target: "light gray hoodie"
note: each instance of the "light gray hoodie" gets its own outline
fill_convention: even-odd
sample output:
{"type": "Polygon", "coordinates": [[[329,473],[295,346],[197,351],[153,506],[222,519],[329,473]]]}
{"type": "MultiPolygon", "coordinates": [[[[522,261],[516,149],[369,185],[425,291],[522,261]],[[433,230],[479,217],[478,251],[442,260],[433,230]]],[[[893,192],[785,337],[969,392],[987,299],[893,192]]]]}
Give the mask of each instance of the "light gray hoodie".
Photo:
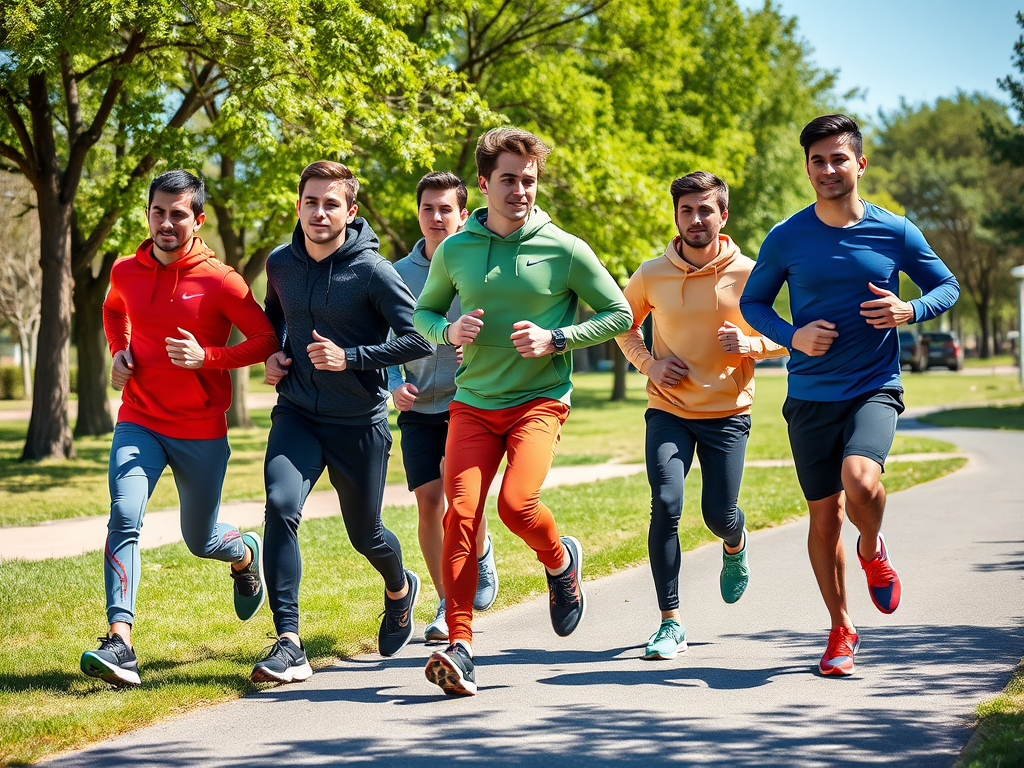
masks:
{"type": "MultiPolygon", "coordinates": [[[[430,356],[409,362],[402,366],[388,366],[388,390],[392,392],[405,381],[413,385],[419,390],[411,411],[426,414],[434,414],[446,412],[456,392],[455,375],[458,368],[455,347],[444,345],[434,346],[434,353],[430,356]]],[[[394,263],[395,269],[403,279],[415,297],[419,296],[425,283],[431,263],[425,253],[425,239],[419,239],[409,255],[394,263]]],[[[448,322],[453,322],[461,316],[460,302],[457,294],[447,313],[448,322]]]]}

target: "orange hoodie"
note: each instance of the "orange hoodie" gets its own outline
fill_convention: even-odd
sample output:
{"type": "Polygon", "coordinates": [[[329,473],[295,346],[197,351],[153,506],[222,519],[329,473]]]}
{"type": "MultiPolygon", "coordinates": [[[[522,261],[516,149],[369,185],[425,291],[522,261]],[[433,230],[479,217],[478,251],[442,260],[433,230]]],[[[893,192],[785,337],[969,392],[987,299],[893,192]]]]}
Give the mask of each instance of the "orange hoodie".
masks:
{"type": "Polygon", "coordinates": [[[739,300],[755,261],[743,256],[730,237],[721,234],[719,255],[703,268],[693,267],[679,255],[679,236],[669,244],[663,256],[644,262],[631,278],[624,292],[633,312],[633,326],[615,339],[626,357],[645,376],[656,360],[675,357],[683,361],[690,372],[674,387],[665,390],[648,379],[649,407],[692,419],[718,418],[749,413],[754,393],[754,359],[785,356],[787,350],[753,331],[740,314],[739,300]],[[726,353],[721,347],[717,332],[726,320],[734,324],[752,340],[749,355],[726,353]],[[640,327],[647,316],[653,312],[653,356],[645,346],[640,327]]]}
{"type": "Polygon", "coordinates": [[[110,289],[103,306],[103,324],[111,354],[130,348],[135,370],[124,388],[118,420],[134,423],[167,437],[194,439],[217,439],[227,434],[225,413],[231,402],[231,384],[228,370],[261,362],[281,348],[272,327],[243,278],[233,269],[217,260],[201,238],[195,237],[187,255],[165,266],[152,255],[152,239],[142,243],[135,255],[118,260],[111,270],[110,289]],[[166,351],[165,337],[182,338],[179,327],[190,332],[205,350],[205,361],[201,369],[192,370],[173,365],[166,351]],[[247,340],[233,346],[226,346],[232,325],[236,325],[247,340]]]}

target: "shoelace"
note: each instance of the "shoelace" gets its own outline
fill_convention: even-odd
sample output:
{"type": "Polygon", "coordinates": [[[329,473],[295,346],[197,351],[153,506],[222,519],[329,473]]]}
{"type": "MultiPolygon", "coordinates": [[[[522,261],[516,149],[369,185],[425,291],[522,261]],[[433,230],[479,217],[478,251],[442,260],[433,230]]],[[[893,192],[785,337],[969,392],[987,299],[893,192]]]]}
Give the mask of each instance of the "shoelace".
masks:
{"type": "Polygon", "coordinates": [[[116,654],[121,652],[128,647],[122,640],[107,636],[102,636],[97,638],[100,643],[99,651],[114,651],[116,654]]]}
{"type": "Polygon", "coordinates": [[[833,659],[845,656],[854,657],[853,646],[851,642],[851,636],[849,632],[843,631],[830,634],[829,642],[826,653],[828,659],[833,659]]]}
{"type": "Polygon", "coordinates": [[[879,556],[868,563],[865,568],[868,580],[871,585],[879,587],[888,586],[895,578],[895,572],[889,562],[888,558],[879,556]]]}
{"type": "Polygon", "coordinates": [[[263,649],[263,657],[259,660],[262,662],[268,661],[275,657],[279,657],[290,663],[290,656],[284,647],[280,639],[268,634],[268,637],[275,639],[274,643],[268,646],[263,649]]]}
{"type": "Polygon", "coordinates": [[[246,597],[250,597],[256,594],[260,588],[258,573],[248,566],[240,571],[233,568],[230,569],[232,579],[234,579],[238,587],[239,593],[246,597]]]}
{"type": "Polygon", "coordinates": [[[385,633],[390,634],[398,632],[407,625],[410,608],[404,605],[406,597],[398,600],[387,599],[384,610],[381,613],[378,618],[383,617],[385,624],[385,633]]]}
{"type": "Polygon", "coordinates": [[[554,584],[554,588],[551,594],[551,599],[556,606],[566,606],[578,601],[578,594],[576,589],[575,566],[571,566],[560,575],[551,577],[554,584]]]}
{"type": "Polygon", "coordinates": [[[677,629],[677,625],[667,625],[663,624],[659,628],[652,642],[653,643],[657,643],[667,639],[670,639],[678,643],[678,636],[675,631],[677,629]]]}

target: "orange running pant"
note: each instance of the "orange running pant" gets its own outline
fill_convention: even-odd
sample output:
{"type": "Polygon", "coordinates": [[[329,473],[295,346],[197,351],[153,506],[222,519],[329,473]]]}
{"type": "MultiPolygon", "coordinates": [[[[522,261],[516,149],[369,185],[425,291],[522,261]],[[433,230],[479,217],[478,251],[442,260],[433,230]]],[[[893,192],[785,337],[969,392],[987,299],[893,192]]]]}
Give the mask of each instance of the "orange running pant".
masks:
{"type": "Polygon", "coordinates": [[[537,554],[539,561],[548,568],[558,569],[566,555],[551,512],[540,500],[541,487],[550,468],[561,427],[569,413],[569,407],[557,400],[542,398],[509,408],[486,410],[456,402],[451,404],[445,459],[444,483],[448,506],[444,521],[442,571],[450,643],[456,640],[472,641],[472,610],[478,579],[476,536],[483,514],[487,493],[503,457],[507,453],[508,460],[497,503],[499,517],[511,531],[524,540],[537,554]]]}

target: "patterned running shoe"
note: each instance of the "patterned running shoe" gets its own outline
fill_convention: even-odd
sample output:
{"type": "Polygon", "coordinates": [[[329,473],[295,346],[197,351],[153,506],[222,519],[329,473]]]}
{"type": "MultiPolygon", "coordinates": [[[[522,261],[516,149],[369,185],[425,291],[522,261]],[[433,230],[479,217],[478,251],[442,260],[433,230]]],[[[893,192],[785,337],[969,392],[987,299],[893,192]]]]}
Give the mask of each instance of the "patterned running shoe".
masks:
{"type": "Polygon", "coordinates": [[[586,609],[586,600],[581,580],[582,550],[579,541],[572,536],[562,536],[561,540],[570,555],[570,563],[564,572],[556,577],[547,572],[547,580],[549,591],[549,608],[552,625],[556,634],[563,637],[570,635],[576,628],[584,616],[586,609]]]}
{"type": "Polygon", "coordinates": [[[687,651],[686,636],[686,629],[677,621],[673,619],[664,619],[659,628],[649,639],[645,651],[644,660],[669,660],[675,658],[679,653],[687,651]]]}
{"type": "Polygon", "coordinates": [[[290,640],[286,638],[279,638],[267,650],[263,659],[256,663],[250,677],[253,682],[279,682],[284,683],[304,681],[312,675],[312,670],[302,647],[296,645],[290,640]]]}
{"type": "Polygon", "coordinates": [[[254,532],[247,532],[242,534],[242,540],[245,545],[252,553],[252,561],[240,571],[230,567],[231,576],[234,581],[234,608],[239,619],[246,621],[252,618],[263,604],[265,597],[262,543],[260,536],[254,532]]]}
{"type": "Polygon", "coordinates": [[[859,646],[859,635],[843,627],[834,627],[830,633],[826,650],[819,664],[819,671],[824,675],[848,676],[854,673],[854,658],[859,646]]]}
{"type": "Polygon", "coordinates": [[[747,560],[747,548],[748,535],[745,528],[743,534],[743,549],[736,553],[731,554],[726,552],[723,544],[723,564],[720,576],[720,590],[724,601],[729,604],[736,603],[744,593],[749,581],[749,568],[747,560]]]}
{"type": "Polygon", "coordinates": [[[441,688],[446,695],[476,695],[477,687],[475,680],[475,666],[469,653],[463,644],[457,642],[450,645],[443,651],[439,650],[434,652],[430,657],[425,668],[425,675],[428,680],[441,688]]]}
{"type": "Polygon", "coordinates": [[[378,635],[378,648],[380,655],[387,657],[393,656],[403,649],[412,637],[415,623],[413,615],[413,610],[419,593],[420,581],[416,574],[407,569],[405,573],[408,589],[406,596],[399,599],[389,598],[385,590],[385,606],[378,635]]]}
{"type": "Polygon", "coordinates": [[[132,648],[127,645],[119,634],[114,634],[98,638],[101,646],[95,651],[86,651],[80,659],[80,668],[84,674],[101,679],[116,687],[132,687],[141,685],[137,659],[132,648]]]}
{"type": "Polygon", "coordinates": [[[860,555],[860,538],[858,537],[857,548],[858,560],[866,575],[870,597],[877,609],[884,614],[892,614],[898,607],[901,600],[902,588],[900,579],[888,556],[883,535],[879,534],[879,553],[871,562],[866,562],[860,555]]]}

